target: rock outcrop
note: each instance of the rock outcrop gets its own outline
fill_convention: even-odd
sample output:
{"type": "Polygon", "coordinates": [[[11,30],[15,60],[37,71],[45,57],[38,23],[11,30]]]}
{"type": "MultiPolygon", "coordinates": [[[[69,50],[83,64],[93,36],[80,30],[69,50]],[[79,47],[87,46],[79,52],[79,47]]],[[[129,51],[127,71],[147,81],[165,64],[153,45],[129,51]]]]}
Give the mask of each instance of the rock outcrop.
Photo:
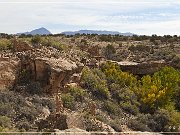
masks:
{"type": "Polygon", "coordinates": [[[121,62],[118,62],[112,61],[118,64],[122,70],[122,71],[126,71],[137,75],[142,75],[153,74],[153,73],[158,71],[166,65],[164,61],[153,61],[140,63],[132,62],[125,61],[121,62]]]}
{"type": "Polygon", "coordinates": [[[0,57],[0,90],[6,89],[10,89],[14,86],[16,78],[17,78],[18,69],[19,61],[13,60],[8,59],[10,58],[6,58],[0,57]]]}
{"type": "Polygon", "coordinates": [[[75,82],[79,81],[80,77],[80,74],[83,67],[83,65],[79,64],[74,63],[76,62],[69,61],[61,58],[55,59],[57,58],[49,58],[46,57],[42,58],[28,59],[23,62],[22,60],[21,63],[21,70],[26,71],[24,72],[29,73],[30,78],[34,81],[36,81],[40,82],[43,87],[45,92],[53,94],[54,93],[58,92],[58,90],[63,88],[64,86],[70,82],[75,82]]]}
{"type": "MultiPolygon", "coordinates": [[[[84,65],[82,63],[78,62],[74,62],[71,60],[67,58],[66,59],[61,57],[60,53],[57,49],[50,47],[43,47],[41,48],[34,48],[31,50],[21,52],[21,50],[17,49],[16,50],[16,54],[18,57],[20,61],[20,69],[19,73],[18,82],[20,82],[24,80],[28,80],[32,82],[32,81],[40,83],[42,87],[44,92],[51,93],[51,94],[56,93],[66,85],[66,84],[71,83],[76,83],[80,80],[81,74],[81,69],[82,71],[84,65]]],[[[15,48],[19,48],[17,44],[15,48]]]]}
{"type": "Polygon", "coordinates": [[[23,42],[16,40],[14,40],[14,50],[13,54],[12,51],[7,58],[3,56],[3,52],[1,52],[0,57],[0,88],[2,89],[11,87],[15,84],[24,82],[24,84],[28,84],[28,82],[36,82],[40,83],[40,86],[42,86],[43,91],[52,94],[57,92],[65,86],[66,84],[71,83],[77,83],[80,79],[82,70],[84,65],[81,63],[77,61],[73,61],[68,58],[61,56],[61,52],[60,52],[56,49],[51,47],[47,47],[35,48],[23,42]],[[13,59],[16,58],[16,60],[13,59]]]}
{"type": "Polygon", "coordinates": [[[33,48],[31,45],[24,41],[19,41],[21,40],[14,39],[13,42],[13,50],[17,52],[28,51],[28,50],[32,50],[33,48]]]}

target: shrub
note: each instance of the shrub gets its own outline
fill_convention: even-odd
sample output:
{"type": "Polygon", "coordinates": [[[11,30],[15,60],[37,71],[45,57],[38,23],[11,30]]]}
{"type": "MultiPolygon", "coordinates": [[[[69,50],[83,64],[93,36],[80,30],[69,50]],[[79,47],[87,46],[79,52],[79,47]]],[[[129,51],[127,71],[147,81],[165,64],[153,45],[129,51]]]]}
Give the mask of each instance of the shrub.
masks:
{"type": "Polygon", "coordinates": [[[67,46],[58,42],[53,42],[52,44],[52,48],[53,47],[59,50],[60,51],[65,51],[69,48],[67,46]]]}
{"type": "Polygon", "coordinates": [[[27,91],[31,94],[42,94],[43,90],[40,83],[38,82],[30,82],[27,87],[27,91]]]}
{"type": "MultiPolygon", "coordinates": [[[[15,129],[11,129],[3,127],[0,126],[0,132],[2,134],[1,132],[17,132],[19,130],[15,129]]],[[[7,134],[8,134],[9,133],[7,133],[7,134]]]]}
{"type": "Polygon", "coordinates": [[[105,51],[105,56],[109,59],[113,58],[112,57],[116,52],[115,48],[114,47],[114,46],[109,44],[109,45],[106,46],[105,51]]]}
{"type": "Polygon", "coordinates": [[[42,41],[42,39],[40,35],[36,35],[32,37],[31,42],[34,44],[40,44],[42,41]]]}
{"type": "Polygon", "coordinates": [[[118,84],[113,83],[113,84],[110,85],[110,90],[113,98],[116,99],[116,100],[118,103],[123,102],[129,102],[137,106],[139,106],[139,102],[137,101],[137,97],[133,91],[129,88],[128,87],[124,88],[123,88],[118,84]]]}
{"type": "Polygon", "coordinates": [[[171,128],[170,131],[173,132],[180,132],[180,127],[179,129],[180,121],[180,113],[176,111],[170,113],[171,115],[170,123],[168,127],[174,127],[176,128],[171,128]]]}
{"type": "MultiPolygon", "coordinates": [[[[44,106],[48,104],[38,96],[33,95],[33,97],[25,97],[18,93],[13,91],[1,91],[0,94],[0,120],[7,121],[7,123],[11,124],[7,118],[4,119],[5,116],[12,120],[13,124],[12,126],[14,126],[18,127],[22,122],[26,122],[26,126],[24,125],[25,128],[27,125],[31,127],[36,127],[35,123],[33,122],[35,121],[37,116],[39,116],[42,112],[43,105],[44,106]],[[32,104],[28,104],[28,102],[29,100],[29,103],[33,103],[32,104]],[[4,117],[1,117],[2,116],[4,117]]],[[[17,129],[5,128],[1,125],[0,126],[2,129],[0,127],[0,130],[7,131],[13,131],[17,129]]],[[[47,98],[46,100],[48,100],[47,98]]],[[[2,123],[4,123],[3,121],[2,123]]]]}
{"type": "Polygon", "coordinates": [[[134,91],[138,96],[139,97],[142,104],[142,106],[146,106],[148,110],[147,111],[151,110],[152,109],[156,110],[159,107],[163,108],[168,104],[174,101],[171,99],[174,99],[179,87],[178,84],[180,81],[180,72],[171,67],[165,67],[160,71],[156,72],[152,77],[148,75],[143,77],[142,76],[141,82],[142,84],[136,89],[134,89],[134,91]]]}
{"type": "Polygon", "coordinates": [[[104,109],[110,114],[120,115],[122,113],[120,107],[121,106],[117,106],[119,105],[115,103],[110,101],[105,101],[104,104],[104,109]]]}
{"type": "Polygon", "coordinates": [[[10,103],[2,103],[4,102],[0,103],[0,115],[5,116],[12,117],[10,116],[14,115],[14,111],[10,103]]]}
{"type": "Polygon", "coordinates": [[[153,119],[156,123],[155,131],[158,132],[164,131],[168,131],[169,129],[169,125],[168,127],[171,118],[170,117],[170,116],[167,110],[161,109],[162,110],[157,110],[153,116],[153,119]]]}
{"type": "Polygon", "coordinates": [[[156,130],[156,122],[154,120],[152,115],[148,114],[138,114],[135,120],[138,121],[143,124],[148,126],[148,128],[149,128],[153,131],[155,132],[156,130]]]}
{"type": "Polygon", "coordinates": [[[133,52],[138,51],[143,52],[147,51],[145,52],[150,52],[151,48],[149,46],[141,45],[135,45],[137,46],[131,45],[128,49],[133,52]]]}
{"type": "Polygon", "coordinates": [[[149,114],[141,114],[137,116],[136,121],[138,121],[143,124],[148,126],[152,131],[157,132],[179,132],[180,130],[179,131],[180,119],[180,113],[171,108],[172,109],[168,108],[167,108],[168,110],[163,109],[159,109],[154,112],[155,113],[151,115],[149,114]]]}
{"type": "Polygon", "coordinates": [[[11,128],[12,124],[11,126],[11,119],[5,116],[1,116],[0,114],[0,127],[9,128],[11,128]]]}
{"type": "Polygon", "coordinates": [[[31,128],[31,124],[30,126],[29,122],[25,121],[23,121],[19,122],[16,126],[16,128],[20,129],[18,130],[22,130],[29,131],[31,128]]]}
{"type": "Polygon", "coordinates": [[[42,45],[47,46],[51,46],[55,48],[60,51],[66,51],[68,48],[68,46],[60,43],[60,42],[50,37],[46,37],[41,39],[42,41],[41,40],[42,45]]]}
{"type": "Polygon", "coordinates": [[[70,87],[69,89],[70,93],[75,99],[77,101],[81,101],[81,103],[83,99],[86,94],[85,90],[80,87],[70,87]]]}
{"type": "Polygon", "coordinates": [[[126,72],[122,72],[118,65],[111,62],[108,62],[104,64],[101,67],[101,69],[106,76],[106,78],[108,82],[108,84],[114,83],[118,84],[122,87],[132,87],[136,86],[137,82],[136,76],[135,78],[133,75],[126,72]]]}
{"type": "Polygon", "coordinates": [[[171,104],[167,106],[166,105],[166,109],[165,107],[166,111],[162,109],[158,111],[161,112],[159,113],[163,112],[167,115],[169,116],[169,122],[167,126],[166,127],[166,131],[177,132],[179,132],[180,130],[179,126],[180,124],[180,112],[176,111],[175,108],[174,104],[173,103],[171,104]]]}
{"type": "Polygon", "coordinates": [[[6,39],[0,39],[0,51],[3,50],[12,49],[12,45],[10,40],[6,39]]]}
{"type": "Polygon", "coordinates": [[[92,72],[100,78],[100,79],[105,80],[106,80],[106,75],[100,70],[96,68],[91,70],[93,71],[92,72]]]}
{"type": "Polygon", "coordinates": [[[101,84],[99,84],[95,85],[94,94],[95,95],[100,98],[105,98],[106,99],[110,97],[110,93],[105,83],[106,82],[101,81],[101,84]]]}
{"type": "Polygon", "coordinates": [[[93,95],[99,98],[104,98],[106,99],[110,97],[110,93],[107,86],[106,81],[107,80],[102,80],[97,74],[93,73],[90,69],[86,68],[84,68],[83,71],[81,81],[84,87],[86,88],[93,93],[93,95]]]}
{"type": "Polygon", "coordinates": [[[18,83],[23,84],[25,84],[30,83],[31,79],[32,76],[30,71],[25,69],[23,69],[22,71],[21,69],[19,76],[18,75],[19,78],[18,83]]]}
{"type": "Polygon", "coordinates": [[[61,99],[62,97],[63,105],[63,106],[70,109],[74,109],[74,105],[75,101],[74,97],[69,93],[65,94],[62,94],[61,99]]]}
{"type": "Polygon", "coordinates": [[[135,120],[131,120],[130,122],[129,120],[128,127],[136,131],[146,131],[151,132],[151,129],[147,127],[148,126],[144,124],[139,121],[135,120]]]}
{"type": "Polygon", "coordinates": [[[97,123],[94,121],[95,120],[90,117],[86,117],[88,118],[85,118],[85,127],[86,131],[93,131],[97,132],[98,131],[102,131],[102,127],[101,126],[97,126],[97,123]]]}
{"type": "Polygon", "coordinates": [[[139,108],[137,106],[133,105],[129,102],[122,102],[121,104],[120,102],[120,107],[121,105],[122,109],[131,114],[136,115],[139,113],[139,108]]]}
{"type": "Polygon", "coordinates": [[[118,120],[114,120],[112,121],[111,121],[107,124],[109,125],[117,132],[122,132],[122,129],[120,125],[122,125],[120,121],[118,120]]]}
{"type": "Polygon", "coordinates": [[[47,98],[41,100],[42,107],[43,106],[47,106],[49,108],[50,112],[54,112],[55,110],[55,106],[56,108],[54,100],[46,99],[47,98]]]}

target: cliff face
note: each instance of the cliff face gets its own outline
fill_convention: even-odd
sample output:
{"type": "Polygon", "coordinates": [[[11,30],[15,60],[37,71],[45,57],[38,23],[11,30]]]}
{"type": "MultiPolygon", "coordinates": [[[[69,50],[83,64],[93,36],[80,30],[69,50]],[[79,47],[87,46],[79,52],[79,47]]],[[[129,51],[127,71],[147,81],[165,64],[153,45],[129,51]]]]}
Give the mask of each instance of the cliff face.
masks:
{"type": "Polygon", "coordinates": [[[81,73],[81,71],[84,65],[78,62],[74,62],[69,59],[66,59],[59,56],[61,52],[57,52],[59,51],[55,49],[52,50],[52,48],[43,47],[39,49],[35,48],[26,48],[26,50],[22,50],[24,43],[18,42],[19,41],[14,41],[14,53],[10,53],[8,57],[4,58],[3,53],[0,59],[1,59],[0,64],[0,87],[1,89],[10,88],[20,82],[22,82],[26,80],[28,81],[32,81],[39,82],[43,88],[43,91],[52,94],[56,92],[67,84],[71,82],[77,83],[80,79],[81,73]],[[12,60],[15,59],[17,60],[12,60]]]}
{"type": "Polygon", "coordinates": [[[26,60],[26,62],[21,61],[21,70],[26,72],[30,74],[32,80],[40,82],[44,89],[44,92],[50,93],[52,94],[56,92],[58,92],[58,90],[62,88],[67,84],[71,82],[75,82],[76,83],[80,78],[81,71],[84,65],[80,64],[79,65],[74,62],[70,61],[61,58],[55,59],[57,58],[36,58],[34,59],[30,59],[26,60]],[[72,76],[75,75],[77,74],[80,76],[74,77],[72,76]]]}

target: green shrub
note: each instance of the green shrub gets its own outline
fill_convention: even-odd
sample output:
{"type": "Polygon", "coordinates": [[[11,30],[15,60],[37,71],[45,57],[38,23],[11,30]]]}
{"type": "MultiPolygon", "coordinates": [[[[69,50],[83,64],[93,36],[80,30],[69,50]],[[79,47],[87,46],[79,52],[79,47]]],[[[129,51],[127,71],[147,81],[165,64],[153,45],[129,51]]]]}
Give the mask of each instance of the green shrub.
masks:
{"type": "Polygon", "coordinates": [[[14,129],[11,129],[3,127],[0,126],[0,133],[3,132],[7,132],[8,135],[8,132],[15,132],[19,130],[15,129],[17,130],[14,129]]]}
{"type": "Polygon", "coordinates": [[[62,97],[63,105],[63,106],[70,109],[74,109],[75,99],[70,93],[66,93],[68,94],[62,94],[61,99],[62,97]]]}
{"type": "Polygon", "coordinates": [[[100,70],[96,68],[91,70],[93,71],[92,72],[100,78],[100,79],[105,80],[106,80],[106,75],[100,70]]]}
{"type": "Polygon", "coordinates": [[[5,103],[1,102],[0,105],[0,115],[5,116],[11,117],[14,113],[14,111],[10,103],[6,102],[8,103],[5,103]]]}
{"type": "Polygon", "coordinates": [[[101,69],[106,76],[106,78],[108,82],[108,84],[110,84],[114,83],[118,84],[122,87],[133,87],[137,85],[137,81],[136,77],[131,74],[130,74],[126,72],[122,72],[118,65],[111,62],[108,62],[104,64],[101,67],[101,69]]]}
{"type": "Polygon", "coordinates": [[[87,94],[85,90],[80,87],[70,87],[69,89],[70,93],[75,99],[77,101],[81,101],[81,103],[83,99],[86,94],[87,94]]]}
{"type": "Polygon", "coordinates": [[[163,109],[159,110],[158,110],[154,113],[153,118],[153,119],[156,123],[155,131],[158,132],[164,131],[168,131],[169,130],[169,126],[170,120],[171,119],[168,111],[163,109]]]}
{"type": "Polygon", "coordinates": [[[180,122],[180,112],[178,112],[174,110],[175,111],[170,112],[170,118],[171,116],[169,127],[171,126],[172,127],[176,127],[174,129],[172,128],[169,130],[172,132],[180,132],[180,126],[179,128],[180,122]]]}
{"type": "Polygon", "coordinates": [[[104,52],[106,57],[108,58],[106,59],[111,59],[114,54],[116,53],[116,48],[115,50],[114,46],[109,44],[109,45],[106,46],[105,51],[106,52],[104,52]]]}
{"type": "Polygon", "coordinates": [[[105,101],[104,104],[104,109],[110,114],[120,115],[122,113],[119,105],[113,102],[109,101],[105,101]]]}
{"type": "Polygon", "coordinates": [[[6,39],[0,39],[0,51],[3,50],[12,49],[12,45],[10,40],[6,39]]]}
{"type": "Polygon", "coordinates": [[[107,99],[108,98],[110,97],[110,93],[105,83],[106,82],[101,81],[101,84],[97,84],[95,85],[94,94],[95,95],[98,97],[102,98],[102,97],[107,99]]]}
{"type": "Polygon", "coordinates": [[[52,48],[53,47],[59,50],[60,51],[65,51],[69,48],[67,46],[58,42],[53,42],[52,44],[52,48]]]}
{"type": "Polygon", "coordinates": [[[16,128],[20,129],[18,130],[22,130],[29,131],[31,128],[31,126],[28,121],[23,121],[19,122],[16,126],[16,128]]]}
{"type": "Polygon", "coordinates": [[[153,115],[149,114],[139,114],[137,115],[135,120],[140,122],[141,123],[145,125],[147,125],[147,127],[151,129],[151,130],[155,132],[156,131],[156,127],[157,125],[156,121],[154,121],[153,115]]]}
{"type": "Polygon", "coordinates": [[[68,46],[60,43],[60,42],[50,37],[49,37],[42,38],[42,42],[41,40],[42,45],[47,46],[51,46],[59,50],[60,51],[66,51],[68,48],[68,46]]]}
{"type": "Polygon", "coordinates": [[[42,39],[40,35],[36,35],[32,37],[31,42],[34,44],[40,44],[42,41],[42,39]]]}
{"type": "Polygon", "coordinates": [[[144,124],[139,121],[135,120],[130,120],[128,123],[128,127],[134,130],[135,131],[144,131],[142,132],[146,131],[151,132],[151,129],[147,127],[148,126],[144,124]]]}
{"type": "Polygon", "coordinates": [[[120,125],[122,125],[120,121],[118,120],[114,120],[112,121],[111,121],[107,124],[109,125],[117,132],[122,132],[122,129],[120,125]]]}
{"type": "Polygon", "coordinates": [[[113,84],[110,85],[110,89],[113,99],[117,99],[115,100],[119,102],[117,103],[124,102],[130,102],[135,105],[138,106],[139,106],[139,102],[137,100],[137,96],[135,94],[129,87],[123,88],[118,84],[113,83],[113,84]]]}
{"type": "Polygon", "coordinates": [[[163,128],[159,128],[159,129],[163,129],[165,131],[178,132],[180,131],[179,127],[180,123],[180,112],[176,111],[174,106],[172,107],[173,106],[169,106],[164,109],[161,109],[156,111],[153,117],[153,120],[154,118],[156,122],[157,120],[158,125],[159,125],[163,128]],[[163,120],[164,125],[160,124],[159,124],[161,119],[162,120],[163,120]],[[175,127],[174,129],[172,128],[175,127]]]}
{"type": "Polygon", "coordinates": [[[11,119],[5,116],[1,116],[0,114],[0,127],[9,128],[11,128],[12,124],[11,126],[11,119]]]}
{"type": "Polygon", "coordinates": [[[152,109],[156,110],[158,107],[163,108],[168,104],[170,104],[170,102],[174,102],[173,100],[177,99],[175,97],[178,93],[179,88],[178,84],[180,81],[180,72],[171,67],[164,67],[163,69],[155,73],[154,74],[152,77],[148,75],[144,76],[141,80],[141,84],[137,89],[135,88],[133,89],[139,98],[142,106],[146,106],[147,110],[146,111],[152,110],[152,109]]]}
{"type": "Polygon", "coordinates": [[[135,45],[137,46],[131,45],[128,49],[133,52],[138,51],[143,52],[147,51],[145,52],[150,52],[151,48],[149,46],[143,45],[135,45]]]}
{"type": "Polygon", "coordinates": [[[137,115],[136,121],[138,121],[143,124],[148,126],[152,131],[157,132],[179,132],[180,130],[179,131],[179,126],[177,125],[180,125],[180,113],[176,111],[171,108],[170,110],[168,107],[168,110],[163,109],[159,109],[154,112],[155,113],[151,115],[149,114],[141,114],[137,115]],[[172,128],[175,127],[174,129],[172,128]]]}
{"type": "MultiPolygon", "coordinates": [[[[19,93],[12,91],[1,91],[0,94],[0,116],[4,116],[5,118],[5,116],[12,120],[12,123],[8,121],[6,122],[13,125],[11,126],[14,126],[18,128],[18,124],[20,126],[22,122],[26,122],[26,126],[24,123],[24,127],[26,127],[28,125],[33,127],[37,127],[36,126],[34,122],[35,121],[37,116],[39,116],[42,112],[42,107],[45,107],[46,105],[50,108],[53,108],[50,103],[46,103],[47,101],[48,100],[46,97],[46,102],[43,99],[36,95],[31,96],[26,98],[19,93]],[[29,101],[29,105],[28,103],[29,101]]],[[[4,128],[1,124],[0,126],[2,129],[0,128],[0,130],[7,131],[13,131],[17,129],[8,128],[4,128]]],[[[4,120],[3,118],[0,117],[0,121],[3,120],[4,120]]],[[[52,111],[55,109],[52,109],[51,113],[52,111]]],[[[9,119],[5,119],[5,120],[7,120],[9,119]]],[[[3,121],[2,123],[4,123],[3,121]]]]}
{"type": "Polygon", "coordinates": [[[122,109],[131,114],[136,115],[139,113],[139,108],[135,105],[133,105],[129,102],[122,102],[121,104],[120,102],[120,107],[121,105],[122,109]]]}
{"type": "Polygon", "coordinates": [[[84,68],[82,74],[82,76],[81,81],[84,87],[93,93],[93,95],[99,98],[104,98],[106,99],[110,97],[110,93],[107,86],[106,81],[107,80],[102,80],[99,76],[89,69],[88,68],[84,68]]]}

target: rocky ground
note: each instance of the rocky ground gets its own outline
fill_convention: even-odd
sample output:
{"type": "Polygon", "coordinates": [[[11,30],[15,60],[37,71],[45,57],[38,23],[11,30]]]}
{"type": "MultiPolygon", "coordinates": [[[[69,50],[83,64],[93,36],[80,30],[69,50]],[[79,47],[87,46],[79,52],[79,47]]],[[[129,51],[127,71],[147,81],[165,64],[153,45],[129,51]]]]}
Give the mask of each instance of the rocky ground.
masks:
{"type": "MultiPolygon", "coordinates": [[[[92,100],[91,95],[87,97],[83,102],[77,102],[74,106],[75,110],[68,109],[64,107],[60,96],[67,91],[70,86],[79,86],[83,68],[86,66],[93,68],[99,67],[103,63],[109,60],[119,65],[123,71],[127,71],[137,75],[141,75],[152,74],[166,65],[170,65],[180,70],[180,54],[179,56],[180,49],[179,44],[161,45],[155,46],[151,43],[147,41],[135,42],[137,41],[120,42],[110,42],[98,41],[97,37],[89,39],[83,36],[76,38],[72,37],[68,38],[62,37],[56,38],[57,42],[70,46],[68,50],[62,50],[49,46],[40,45],[34,46],[30,43],[14,39],[13,44],[13,50],[4,50],[0,52],[0,96],[1,104],[0,108],[2,112],[1,113],[11,118],[11,124],[7,125],[8,129],[4,129],[2,130],[23,131],[52,131],[58,134],[79,134],[85,135],[86,134],[96,134],[95,131],[100,131],[104,134],[117,134],[118,130],[122,132],[132,132],[128,134],[141,134],[141,132],[133,133],[133,129],[127,126],[129,121],[134,119],[137,117],[127,112],[121,112],[121,125],[117,128],[111,126],[108,123],[114,120],[110,115],[103,111],[103,109],[98,107],[102,103],[93,103],[92,100]],[[116,52],[115,52],[109,56],[104,55],[105,47],[110,44],[113,44],[115,48],[116,52]],[[95,115],[103,117],[105,121],[96,118],[95,115]],[[59,133],[61,132],[67,132],[65,133],[59,133]]],[[[119,133],[123,135],[127,133],[119,133]]],[[[146,134],[151,134],[147,132],[146,134]]]]}

